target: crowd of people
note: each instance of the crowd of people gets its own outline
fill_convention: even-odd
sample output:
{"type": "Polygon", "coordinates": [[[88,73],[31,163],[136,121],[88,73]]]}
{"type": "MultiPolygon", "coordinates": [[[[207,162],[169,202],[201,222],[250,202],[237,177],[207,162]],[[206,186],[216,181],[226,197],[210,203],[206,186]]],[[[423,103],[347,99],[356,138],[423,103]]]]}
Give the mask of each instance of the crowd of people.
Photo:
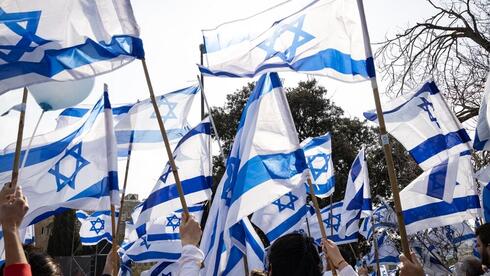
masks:
{"type": "MultiPolygon", "coordinates": [[[[345,260],[336,244],[330,240],[323,240],[321,248],[328,261],[323,266],[322,256],[312,238],[300,233],[290,233],[276,240],[271,246],[267,258],[267,271],[253,270],[250,275],[266,275],[275,276],[279,275],[306,276],[332,275],[331,269],[335,269],[338,276],[369,275],[364,267],[357,271],[345,260]]],[[[20,187],[12,187],[8,182],[0,192],[0,221],[4,235],[5,257],[4,267],[0,271],[2,275],[12,276],[35,275],[62,275],[60,266],[53,258],[34,247],[22,245],[19,232],[19,227],[28,209],[28,203],[20,187]]],[[[198,246],[202,233],[199,222],[192,216],[183,214],[180,232],[182,247],[182,253],[178,263],[178,274],[187,276],[198,275],[205,256],[198,246]]],[[[482,259],[471,256],[466,257],[456,266],[455,274],[468,276],[481,275],[490,275],[490,252],[490,223],[482,225],[476,229],[477,242],[476,246],[482,259]]],[[[425,275],[423,267],[416,254],[412,253],[410,258],[400,254],[399,275],[404,276],[412,276],[425,275]]],[[[113,270],[113,263],[108,258],[102,275],[111,275],[113,270]]]]}

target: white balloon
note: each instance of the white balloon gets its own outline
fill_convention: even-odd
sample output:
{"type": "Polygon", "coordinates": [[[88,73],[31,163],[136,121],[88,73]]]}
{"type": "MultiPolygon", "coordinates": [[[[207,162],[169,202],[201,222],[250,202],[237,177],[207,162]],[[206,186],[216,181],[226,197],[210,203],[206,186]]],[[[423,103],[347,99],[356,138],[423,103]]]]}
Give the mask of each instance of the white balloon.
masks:
{"type": "Polygon", "coordinates": [[[34,85],[28,87],[29,91],[36,101],[44,111],[56,110],[73,106],[81,102],[88,97],[94,85],[94,77],[85,79],[70,81],[65,81],[61,82],[55,81],[47,82],[34,85]]]}

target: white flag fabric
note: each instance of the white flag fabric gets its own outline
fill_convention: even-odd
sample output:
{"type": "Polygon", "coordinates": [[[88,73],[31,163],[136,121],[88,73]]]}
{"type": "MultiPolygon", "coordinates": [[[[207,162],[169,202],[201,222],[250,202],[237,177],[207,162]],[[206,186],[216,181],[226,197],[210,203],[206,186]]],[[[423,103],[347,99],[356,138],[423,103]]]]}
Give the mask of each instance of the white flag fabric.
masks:
{"type": "Polygon", "coordinates": [[[140,275],[143,276],[173,276],[173,275],[177,276],[178,274],[179,269],[178,264],[177,262],[167,262],[163,261],[157,263],[148,270],[142,271],[140,275]]]}
{"type": "Polygon", "coordinates": [[[472,174],[473,170],[470,158],[470,156],[461,156],[459,162],[457,180],[458,184],[454,190],[454,194],[452,203],[448,203],[442,200],[423,194],[413,191],[412,187],[417,182],[412,182],[400,192],[400,196],[406,230],[408,234],[413,234],[419,231],[430,228],[453,224],[479,216],[480,210],[480,204],[478,195],[475,189],[474,179],[472,174]]]}
{"type": "MultiPolygon", "coordinates": [[[[429,169],[442,162],[446,161],[450,155],[459,155],[461,152],[470,151],[470,139],[466,131],[461,125],[454,114],[449,108],[441,93],[434,82],[430,80],[426,82],[421,86],[410,93],[404,94],[383,105],[383,111],[387,131],[392,135],[408,150],[410,154],[423,170],[429,169]]],[[[377,122],[377,116],[375,111],[364,112],[364,116],[370,121],[377,122]]]]}
{"type": "Polygon", "coordinates": [[[307,166],[303,152],[300,147],[294,124],[284,92],[277,73],[269,73],[260,78],[245,107],[238,127],[231,153],[227,161],[226,172],[220,182],[204,230],[201,248],[206,256],[204,274],[211,275],[222,272],[225,267],[221,260],[227,260],[226,256],[222,256],[230,253],[232,241],[230,237],[230,228],[252,213],[268,205],[293,189],[299,187],[304,183],[307,166]]]}
{"type": "Polygon", "coordinates": [[[3,0],[0,10],[0,61],[0,95],[9,90],[52,80],[63,81],[80,79],[104,73],[114,70],[137,58],[144,58],[143,46],[129,0],[117,1],[104,0],[91,3],[80,0],[61,0],[31,1],[3,0]]]}
{"type": "MultiPolygon", "coordinates": [[[[25,167],[21,170],[18,182],[29,202],[29,209],[22,223],[22,227],[32,224],[63,211],[67,208],[89,210],[107,210],[112,202],[116,207],[120,203],[119,195],[117,169],[117,156],[116,141],[112,124],[112,114],[107,92],[104,92],[104,96],[98,101],[90,112],[79,122],[71,126],[38,136],[33,138],[32,145],[27,158],[25,167]]],[[[5,183],[10,181],[15,148],[15,143],[5,148],[0,157],[0,182],[5,183]]],[[[26,147],[22,148],[21,159],[25,156],[26,147]]],[[[23,140],[23,145],[27,145],[27,141],[23,140]]]]}
{"type": "Polygon", "coordinates": [[[477,181],[480,183],[481,188],[480,197],[481,203],[484,222],[490,222],[490,170],[490,166],[486,166],[475,173],[477,181]]]}
{"type": "Polygon", "coordinates": [[[252,217],[251,222],[263,231],[271,244],[278,238],[288,233],[302,229],[303,229],[304,224],[308,210],[306,203],[306,195],[304,187],[302,186],[292,190],[273,202],[269,205],[255,212],[252,217]]]}
{"type": "Polygon", "coordinates": [[[326,76],[348,82],[366,80],[375,76],[373,58],[366,53],[359,11],[356,1],[352,0],[301,0],[299,1],[287,1],[245,19],[237,20],[221,24],[214,29],[202,31],[204,39],[206,67],[200,66],[201,72],[208,75],[227,77],[253,77],[267,72],[294,71],[326,76]]]}
{"type": "MultiPolygon", "coordinates": [[[[175,163],[179,171],[179,176],[187,204],[191,205],[211,199],[211,186],[212,180],[209,156],[210,156],[209,147],[211,136],[211,125],[208,117],[186,134],[178,143],[173,153],[175,163]]],[[[137,228],[144,224],[166,215],[171,212],[182,207],[174,177],[169,163],[167,164],[155,186],[149,196],[144,201],[141,206],[141,210],[135,223],[137,228]]]]}
{"type": "Polygon", "coordinates": [[[372,235],[373,228],[389,228],[396,229],[398,226],[396,215],[394,211],[388,203],[384,201],[380,201],[382,202],[373,210],[372,214],[364,219],[360,226],[359,233],[365,237],[366,239],[370,239],[372,235]]]}
{"type": "MultiPolygon", "coordinates": [[[[400,263],[399,257],[400,253],[397,248],[395,243],[388,235],[386,231],[382,231],[381,233],[376,233],[376,239],[372,242],[377,242],[378,252],[379,264],[384,265],[396,265],[400,263]]],[[[372,244],[370,253],[368,255],[368,261],[370,266],[375,266],[377,262],[375,255],[375,248],[372,244]]]]}
{"type": "Polygon", "coordinates": [[[335,180],[333,163],[332,154],[331,137],[330,133],[324,134],[326,135],[310,138],[308,138],[301,143],[302,148],[303,148],[308,165],[314,186],[315,195],[320,198],[325,198],[333,194],[335,187],[335,180]]]}
{"type": "Polygon", "coordinates": [[[436,253],[435,251],[422,241],[418,239],[413,239],[410,244],[411,248],[420,256],[420,262],[422,263],[424,271],[427,275],[452,275],[451,270],[446,267],[442,262],[443,258],[436,253]]]}
{"type": "MultiPolygon", "coordinates": [[[[81,244],[87,246],[94,245],[98,244],[101,240],[105,240],[112,243],[112,227],[111,212],[110,210],[98,211],[88,214],[83,211],[79,210],[75,212],[77,218],[81,224],[79,234],[80,232],[80,240],[81,244]]],[[[119,212],[116,212],[116,222],[118,218],[119,212]]]]}
{"type": "MultiPolygon", "coordinates": [[[[458,167],[460,159],[459,155],[451,155],[448,159],[430,169],[427,170],[420,175],[414,180],[412,182],[410,188],[412,191],[427,195],[451,203],[453,199],[454,191],[457,184],[458,167]]],[[[471,176],[474,173],[471,171],[466,172],[471,176]]]]}
{"type": "MultiPolygon", "coordinates": [[[[345,244],[355,242],[357,242],[358,238],[358,224],[356,229],[355,224],[347,230],[351,232],[346,232],[345,237],[340,237],[339,233],[341,222],[341,215],[343,202],[341,200],[340,202],[336,202],[331,205],[324,207],[321,211],[322,218],[324,226],[326,229],[327,238],[333,241],[337,244],[345,244]],[[333,235],[331,235],[331,229],[333,229],[333,235]],[[332,209],[332,213],[331,215],[330,209],[332,209]]],[[[312,209],[311,211],[308,220],[311,235],[315,240],[319,245],[322,238],[318,222],[316,215],[312,209]]],[[[306,223],[305,221],[303,229],[307,229],[306,223]]]]}
{"type": "Polygon", "coordinates": [[[482,99],[480,106],[477,126],[475,132],[475,138],[473,142],[473,148],[476,150],[490,150],[490,122],[489,124],[490,112],[488,102],[490,99],[490,74],[489,72],[485,86],[485,93],[482,99]]]}
{"type": "Polygon", "coordinates": [[[349,172],[343,203],[341,217],[341,223],[339,232],[339,236],[343,238],[346,233],[352,233],[355,229],[359,229],[359,219],[370,216],[372,212],[372,207],[367,161],[365,155],[365,149],[363,147],[356,157],[349,172]]]}

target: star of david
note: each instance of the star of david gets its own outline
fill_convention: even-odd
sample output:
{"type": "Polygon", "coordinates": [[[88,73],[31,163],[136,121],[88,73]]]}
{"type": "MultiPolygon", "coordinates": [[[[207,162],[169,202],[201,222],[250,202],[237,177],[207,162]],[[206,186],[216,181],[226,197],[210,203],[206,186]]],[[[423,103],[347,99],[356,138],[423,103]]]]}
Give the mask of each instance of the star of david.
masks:
{"type": "Polygon", "coordinates": [[[319,153],[317,154],[312,156],[308,156],[307,161],[312,175],[315,181],[322,173],[324,173],[328,171],[328,163],[330,159],[331,155],[323,153],[319,153]],[[319,162],[314,161],[318,159],[324,159],[319,162]],[[316,165],[321,164],[320,168],[316,165]],[[324,162],[320,162],[322,161],[324,161],[324,162]]]}
{"type": "Polygon", "coordinates": [[[162,273],[162,276],[172,276],[172,273],[170,272],[167,274],[162,273]]]}
{"type": "Polygon", "coordinates": [[[145,236],[144,236],[140,239],[142,239],[142,243],[141,241],[140,246],[145,246],[146,249],[150,249],[148,248],[152,245],[147,241],[147,237],[145,236]]]}
{"type": "Polygon", "coordinates": [[[54,167],[49,170],[48,172],[54,175],[56,179],[57,189],[57,193],[61,190],[67,185],[73,189],[75,189],[75,180],[78,173],[83,167],[90,163],[82,157],[81,154],[82,147],[82,143],[79,143],[67,151],[62,159],[56,163],[54,167]],[[75,167],[73,172],[68,176],[63,174],[60,170],[60,165],[67,157],[71,157],[75,159],[75,167]]]}
{"type": "Polygon", "coordinates": [[[160,176],[160,181],[163,181],[161,182],[166,183],[168,177],[171,172],[171,168],[170,166],[166,166],[169,168],[160,176]]]}
{"type": "Polygon", "coordinates": [[[274,56],[276,56],[287,62],[291,62],[294,57],[295,57],[297,49],[314,38],[314,36],[302,30],[305,14],[289,24],[285,24],[277,28],[276,29],[270,38],[269,38],[257,46],[266,51],[266,60],[274,56]],[[285,32],[291,32],[294,36],[292,40],[292,43],[289,48],[285,49],[284,52],[280,52],[274,49],[277,39],[281,38],[285,32]]]}
{"type": "Polygon", "coordinates": [[[230,157],[228,160],[226,168],[226,172],[227,178],[225,181],[221,198],[225,200],[226,205],[229,206],[231,202],[232,194],[232,184],[236,182],[236,179],[238,172],[239,159],[235,157],[230,157]]]}
{"type": "MultiPolygon", "coordinates": [[[[166,97],[161,97],[158,104],[160,112],[161,112],[161,117],[164,123],[169,119],[176,119],[177,117],[175,113],[174,112],[177,105],[177,103],[169,101],[166,97]],[[165,107],[167,108],[162,108],[165,107]]],[[[151,116],[151,118],[156,118],[156,114],[154,111],[151,116]]]]}
{"type": "Polygon", "coordinates": [[[452,241],[454,236],[455,231],[449,226],[445,226],[446,238],[447,236],[448,240],[452,241]]]}
{"type": "Polygon", "coordinates": [[[95,219],[97,220],[91,221],[90,220],[91,225],[92,225],[89,231],[93,231],[97,234],[99,234],[100,231],[104,230],[105,225],[105,221],[100,218],[95,219]],[[99,225],[98,227],[96,226],[99,225]]]}
{"type": "Polygon", "coordinates": [[[35,50],[37,46],[43,45],[49,42],[51,42],[36,35],[37,29],[42,11],[36,11],[12,13],[8,13],[1,8],[0,9],[0,24],[4,24],[8,29],[21,37],[21,39],[14,45],[0,45],[0,50],[5,50],[0,52],[0,58],[7,62],[13,62],[17,61],[27,52],[31,52],[35,50]],[[26,22],[25,27],[20,24],[22,22],[26,22]],[[34,48],[33,44],[38,44],[34,48]]]}
{"type": "Polygon", "coordinates": [[[434,108],[432,103],[425,98],[423,97],[419,97],[420,100],[421,98],[422,103],[417,106],[421,108],[421,109],[427,112],[429,117],[430,121],[435,122],[435,123],[439,129],[440,127],[436,117],[432,114],[429,108],[429,107],[433,109],[431,110],[434,111],[434,108]]]}
{"type": "Polygon", "coordinates": [[[278,208],[280,213],[281,212],[287,208],[293,210],[293,211],[295,210],[294,203],[297,199],[298,201],[298,197],[296,196],[291,192],[289,192],[282,197],[272,202],[272,204],[276,205],[278,208]],[[288,202],[284,204],[282,203],[281,199],[287,197],[289,202],[288,202]]]}
{"type": "Polygon", "coordinates": [[[333,227],[335,231],[338,231],[340,224],[341,214],[333,215],[332,219],[329,219],[331,218],[331,214],[329,213],[327,218],[324,221],[326,229],[327,228],[333,227]],[[330,224],[330,221],[332,220],[332,224],[330,224]]]}
{"type": "Polygon", "coordinates": [[[181,219],[174,214],[173,215],[166,218],[167,219],[167,223],[166,226],[168,226],[172,227],[172,230],[175,231],[180,225],[181,219]]]}

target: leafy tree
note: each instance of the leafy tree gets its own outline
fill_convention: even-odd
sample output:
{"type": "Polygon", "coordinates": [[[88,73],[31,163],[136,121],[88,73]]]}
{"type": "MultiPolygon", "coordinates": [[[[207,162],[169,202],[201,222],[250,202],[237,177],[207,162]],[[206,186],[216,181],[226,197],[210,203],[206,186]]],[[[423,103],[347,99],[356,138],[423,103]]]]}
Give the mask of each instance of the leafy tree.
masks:
{"type": "Polygon", "coordinates": [[[53,223],[53,230],[49,238],[47,252],[52,256],[71,256],[72,251],[79,246],[79,235],[78,231],[74,231],[75,223],[76,220],[75,211],[70,209],[56,216],[53,223]],[[73,249],[72,249],[72,245],[73,235],[75,235],[73,249]]]}

